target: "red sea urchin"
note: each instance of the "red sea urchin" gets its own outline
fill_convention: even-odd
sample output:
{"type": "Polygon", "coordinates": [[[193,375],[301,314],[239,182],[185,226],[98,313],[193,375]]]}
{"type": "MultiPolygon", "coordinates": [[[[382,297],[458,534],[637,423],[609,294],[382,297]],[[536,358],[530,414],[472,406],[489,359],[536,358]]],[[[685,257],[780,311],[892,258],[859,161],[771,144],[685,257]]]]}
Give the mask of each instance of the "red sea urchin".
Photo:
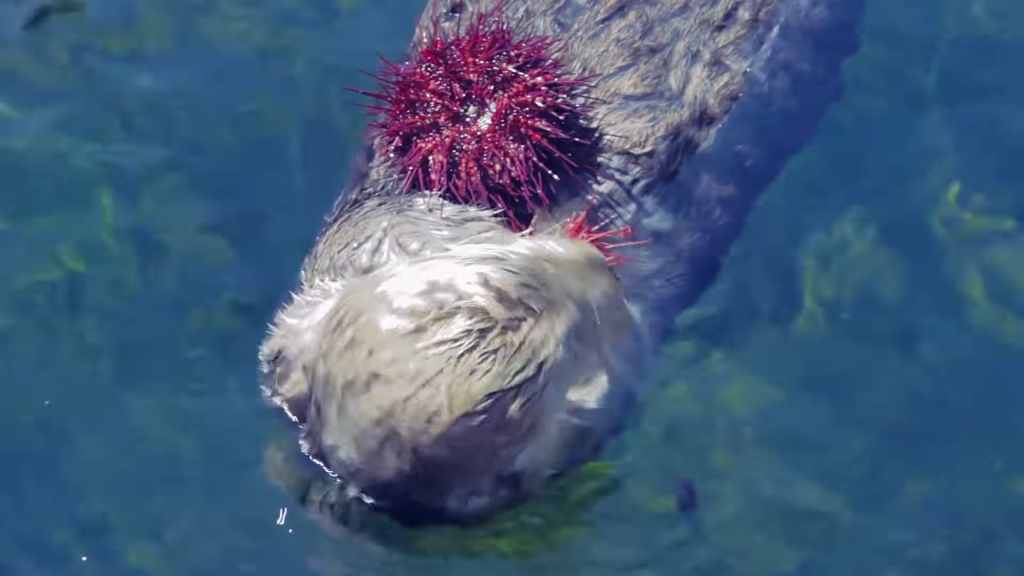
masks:
{"type": "Polygon", "coordinates": [[[586,79],[569,77],[562,63],[553,56],[555,41],[546,37],[525,37],[501,19],[500,1],[493,10],[475,15],[464,31],[443,39],[435,16],[432,36],[405,64],[395,64],[382,57],[385,71],[376,76],[382,83],[381,92],[359,92],[381,101],[369,107],[382,115],[371,124],[387,155],[399,162],[404,175],[404,189],[437,190],[445,193],[454,201],[503,209],[514,229],[525,228],[537,208],[549,204],[557,182],[582,182],[581,177],[597,173],[596,131],[587,124],[590,107],[584,94],[589,85],[586,79]]]}

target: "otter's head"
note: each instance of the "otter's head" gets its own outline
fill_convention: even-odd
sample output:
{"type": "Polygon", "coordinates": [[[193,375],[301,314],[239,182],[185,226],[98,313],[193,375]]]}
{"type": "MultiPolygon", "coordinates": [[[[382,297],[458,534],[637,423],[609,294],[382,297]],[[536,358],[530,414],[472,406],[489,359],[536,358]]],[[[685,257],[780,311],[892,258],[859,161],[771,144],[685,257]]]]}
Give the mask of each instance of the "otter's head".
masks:
{"type": "Polygon", "coordinates": [[[349,231],[339,238],[322,237],[306,267],[301,291],[280,313],[262,350],[265,393],[301,426],[303,450],[336,475],[353,491],[400,517],[470,519],[511,504],[534,492],[547,478],[585,460],[605,441],[621,412],[635,329],[617,280],[600,251],[587,242],[568,238],[560,229],[513,234],[487,210],[447,204],[430,197],[398,197],[348,210],[348,222],[335,223],[331,229],[349,231]],[[357,229],[369,236],[348,238],[357,229]]]}

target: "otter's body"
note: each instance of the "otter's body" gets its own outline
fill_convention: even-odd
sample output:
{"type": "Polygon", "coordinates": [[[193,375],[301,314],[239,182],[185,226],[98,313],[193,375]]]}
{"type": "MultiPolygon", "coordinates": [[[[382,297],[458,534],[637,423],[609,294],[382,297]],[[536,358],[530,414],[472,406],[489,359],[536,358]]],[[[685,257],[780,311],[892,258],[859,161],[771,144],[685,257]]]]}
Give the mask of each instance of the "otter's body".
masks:
{"type": "MultiPolygon", "coordinates": [[[[405,519],[475,519],[519,501],[540,489],[548,478],[591,458],[617,429],[643,375],[642,368],[674,317],[697,299],[714,278],[756,198],[812,133],[826,106],[839,96],[839,65],[854,50],[862,0],[740,0],[588,1],[504,0],[502,16],[523,33],[551,36],[563,42],[558,56],[575,72],[593,78],[592,96],[600,102],[593,120],[602,136],[601,175],[591,186],[592,202],[600,219],[634,227],[642,244],[621,249],[635,260],[609,270],[599,250],[544,223],[560,222],[587,202],[583,195],[559,194],[527,233],[512,233],[491,211],[451,204],[432,193],[402,194],[400,177],[372,141],[305,263],[295,298],[283,306],[261,351],[264,393],[300,425],[303,451],[338,477],[348,492],[405,519]]],[[[436,14],[443,35],[469,20],[464,13],[492,9],[492,2],[442,1],[429,3],[413,46],[422,44],[436,14]]]]}
{"type": "Polygon", "coordinates": [[[312,253],[303,271],[303,282],[293,302],[281,312],[263,349],[267,394],[303,428],[302,449],[369,499],[410,521],[447,516],[470,518],[516,501],[539,488],[550,474],[595,452],[621,414],[639,346],[619,285],[600,252],[587,243],[551,233],[528,237],[510,232],[490,211],[447,203],[433,195],[368,197],[350,205],[312,253]]]}

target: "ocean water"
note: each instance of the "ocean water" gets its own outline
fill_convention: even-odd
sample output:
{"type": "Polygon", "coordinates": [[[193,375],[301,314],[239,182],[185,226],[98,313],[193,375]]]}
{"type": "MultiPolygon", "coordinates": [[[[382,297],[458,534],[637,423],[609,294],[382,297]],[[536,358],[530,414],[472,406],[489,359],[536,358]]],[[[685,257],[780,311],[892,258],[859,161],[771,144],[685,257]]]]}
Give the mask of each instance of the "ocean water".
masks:
{"type": "Polygon", "coordinates": [[[30,34],[0,33],[0,504],[0,576],[120,576],[522,574],[753,576],[1020,576],[1024,568],[1024,255],[1024,5],[1015,0],[871,0],[861,50],[845,67],[846,94],[822,122],[819,133],[764,196],[715,287],[681,318],[637,423],[572,485],[502,525],[473,531],[427,531],[401,549],[323,526],[303,513],[274,481],[278,420],[258,399],[255,351],[275,304],[291,287],[301,259],[345,177],[364,118],[345,86],[371,87],[377,52],[397,57],[405,47],[422,4],[417,0],[288,0],[93,1],[88,14],[57,19],[30,34]],[[694,480],[702,503],[698,514],[684,517],[673,510],[672,485],[682,476],[694,480]]]}

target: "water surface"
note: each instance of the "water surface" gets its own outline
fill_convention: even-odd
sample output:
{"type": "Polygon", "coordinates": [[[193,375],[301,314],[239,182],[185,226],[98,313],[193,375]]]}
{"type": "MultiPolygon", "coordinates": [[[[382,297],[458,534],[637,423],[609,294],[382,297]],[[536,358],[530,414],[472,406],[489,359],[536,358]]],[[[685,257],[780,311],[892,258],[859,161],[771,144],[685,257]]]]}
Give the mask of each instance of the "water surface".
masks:
{"type": "Polygon", "coordinates": [[[639,420],[579,485],[514,529],[475,537],[472,556],[453,545],[474,535],[430,534],[420,548],[445,557],[415,555],[323,530],[267,478],[279,421],[258,399],[254,353],[275,305],[293,284],[300,261],[344,179],[364,118],[344,86],[370,87],[377,52],[400,56],[422,4],[417,0],[305,2],[294,0],[95,1],[86,18],[66,17],[32,35],[0,35],[0,372],[5,392],[0,419],[0,575],[271,575],[511,574],[1016,576],[1024,572],[1024,423],[1018,408],[1024,404],[1024,161],[1024,6],[1015,0],[870,1],[861,51],[845,66],[846,96],[828,114],[817,137],[764,196],[718,283],[695,308],[682,316],[639,420]],[[695,479],[703,504],[698,518],[682,518],[672,510],[672,487],[680,476],[695,479]],[[291,509],[284,526],[274,522],[284,507],[291,509]]]}

